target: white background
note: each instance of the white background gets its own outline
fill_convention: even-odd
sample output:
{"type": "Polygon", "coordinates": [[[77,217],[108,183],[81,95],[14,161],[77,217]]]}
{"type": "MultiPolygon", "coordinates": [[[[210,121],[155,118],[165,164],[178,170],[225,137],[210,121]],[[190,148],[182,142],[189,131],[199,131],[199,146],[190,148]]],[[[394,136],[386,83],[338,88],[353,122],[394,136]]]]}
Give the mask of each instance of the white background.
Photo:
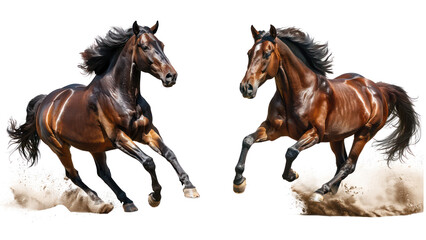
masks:
{"type": "MultiPolygon", "coordinates": [[[[12,1],[0,3],[0,63],[1,100],[0,137],[0,233],[18,240],[28,236],[37,239],[71,239],[91,237],[122,237],[171,239],[227,239],[239,237],[253,239],[270,239],[318,237],[332,239],[344,237],[350,239],[373,236],[390,239],[420,237],[425,219],[425,213],[402,217],[370,218],[303,216],[290,190],[291,184],[281,179],[285,150],[295,142],[288,138],[254,145],[249,153],[245,175],[248,183],[246,193],[235,195],[232,190],[232,183],[243,137],[253,132],[266,117],[268,103],[275,90],[275,83],[271,81],[264,85],[253,100],[244,99],[239,92],[239,85],[247,66],[247,52],[253,43],[250,31],[252,23],[259,30],[269,30],[269,23],[279,27],[299,27],[320,42],[328,42],[334,57],[333,77],[346,72],[357,72],[374,81],[383,81],[401,86],[413,97],[418,97],[415,110],[425,116],[424,84],[425,28],[424,6],[418,1],[274,1],[122,1],[12,1]],[[147,195],[151,192],[149,176],[136,161],[118,151],[108,152],[109,165],[116,181],[139,208],[138,213],[126,214],[109,188],[97,177],[95,166],[90,154],[72,149],[74,163],[84,181],[106,201],[111,201],[116,207],[109,215],[71,213],[60,207],[42,211],[22,209],[15,205],[9,187],[23,178],[40,184],[49,176],[53,188],[63,181],[64,170],[57,158],[44,144],[40,144],[41,158],[38,165],[24,171],[18,163],[22,160],[17,153],[9,156],[8,137],[5,130],[10,116],[23,123],[25,119],[25,108],[32,97],[72,83],[88,84],[94,76],[85,76],[77,66],[81,61],[79,53],[92,44],[96,36],[103,36],[113,26],[129,28],[136,19],[140,25],[152,26],[158,19],[160,24],[157,37],[165,43],[165,52],[179,74],[176,85],[167,89],[162,86],[160,81],[146,74],[142,74],[141,91],[152,107],[155,123],[167,144],[175,153],[201,195],[197,200],[183,198],[181,185],[171,166],[158,155],[145,146],[140,147],[156,161],[158,178],[163,187],[161,206],[152,209],[147,203],[147,195]]],[[[330,179],[335,171],[334,157],[327,144],[320,144],[300,154],[293,167],[301,174],[297,181],[312,180],[312,190],[330,179]]],[[[361,169],[385,167],[382,156],[369,143],[360,158],[359,165],[352,178],[370,179],[361,169]]],[[[424,145],[423,139],[413,150],[415,157],[411,157],[403,164],[395,162],[393,169],[415,166],[423,169],[424,145]]],[[[390,130],[383,130],[377,138],[383,138],[390,130]]]]}

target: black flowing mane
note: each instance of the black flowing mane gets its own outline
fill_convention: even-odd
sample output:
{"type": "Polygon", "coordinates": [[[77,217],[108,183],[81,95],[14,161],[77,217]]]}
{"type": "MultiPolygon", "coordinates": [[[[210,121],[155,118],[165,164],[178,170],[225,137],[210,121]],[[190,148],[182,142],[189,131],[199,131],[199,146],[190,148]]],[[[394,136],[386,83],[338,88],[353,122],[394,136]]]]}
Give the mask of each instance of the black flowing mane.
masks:
{"type": "Polygon", "coordinates": [[[332,73],[332,63],[331,54],[328,49],[328,43],[320,44],[313,41],[315,40],[307,34],[303,32],[298,29],[291,27],[292,28],[277,29],[277,37],[286,44],[299,59],[308,67],[313,71],[324,76],[328,73],[332,73]]]}
{"type": "MultiPolygon", "coordinates": [[[[82,68],[88,75],[94,72],[98,75],[104,73],[108,68],[114,55],[122,50],[126,43],[134,34],[132,28],[125,30],[119,27],[113,27],[106,35],[104,38],[100,37],[97,37],[94,44],[81,53],[84,62],[77,67],[82,68]]],[[[140,27],[140,33],[150,32],[149,27],[140,27]]]]}

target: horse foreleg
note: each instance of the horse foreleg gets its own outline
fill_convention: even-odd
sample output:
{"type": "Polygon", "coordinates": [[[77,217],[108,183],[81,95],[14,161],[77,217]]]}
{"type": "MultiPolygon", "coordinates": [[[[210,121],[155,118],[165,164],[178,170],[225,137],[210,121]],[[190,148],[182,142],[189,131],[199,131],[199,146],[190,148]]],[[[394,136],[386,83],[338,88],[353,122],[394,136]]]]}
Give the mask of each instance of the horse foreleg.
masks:
{"type": "Polygon", "coordinates": [[[131,200],[127,197],[125,192],[119,187],[111,177],[111,173],[106,161],[106,156],[105,152],[100,152],[102,153],[91,153],[95,161],[98,176],[111,188],[116,195],[117,197],[123,205],[124,210],[127,212],[133,212],[138,210],[138,208],[134,205],[132,200],[131,200]]]}
{"type": "Polygon", "coordinates": [[[187,173],[183,169],[180,165],[178,161],[176,156],[172,150],[166,146],[161,137],[158,130],[153,125],[152,128],[147,134],[143,134],[142,139],[142,143],[149,145],[152,149],[164,157],[173,167],[177,173],[180,181],[184,187],[184,196],[190,198],[197,198],[200,196],[195,187],[191,182],[187,173]]]}
{"type": "Polygon", "coordinates": [[[287,180],[287,181],[291,182],[298,178],[298,174],[293,170],[291,168],[293,162],[301,151],[310,147],[314,145],[319,142],[319,135],[317,129],[314,127],[309,130],[303,134],[301,138],[292,146],[288,149],[285,156],[286,158],[286,163],[283,175],[282,174],[283,179],[287,180]]]}
{"type": "Polygon", "coordinates": [[[148,199],[149,203],[152,207],[156,207],[160,204],[161,196],[161,192],[160,194],[162,188],[158,181],[156,174],[154,161],[151,157],[147,155],[134,143],[130,137],[120,130],[117,130],[111,138],[115,146],[122,151],[132,157],[138,160],[143,166],[147,172],[151,175],[152,185],[153,192],[149,194],[149,198],[148,199]]]}
{"type": "Polygon", "coordinates": [[[257,142],[262,142],[268,140],[272,140],[278,138],[278,136],[275,136],[276,131],[271,127],[269,123],[265,121],[261,125],[255,132],[245,137],[242,143],[242,149],[240,155],[239,160],[235,168],[236,174],[233,183],[233,188],[234,192],[238,193],[242,193],[245,191],[246,183],[246,178],[242,176],[245,169],[245,163],[248,151],[253,144],[257,142]]]}

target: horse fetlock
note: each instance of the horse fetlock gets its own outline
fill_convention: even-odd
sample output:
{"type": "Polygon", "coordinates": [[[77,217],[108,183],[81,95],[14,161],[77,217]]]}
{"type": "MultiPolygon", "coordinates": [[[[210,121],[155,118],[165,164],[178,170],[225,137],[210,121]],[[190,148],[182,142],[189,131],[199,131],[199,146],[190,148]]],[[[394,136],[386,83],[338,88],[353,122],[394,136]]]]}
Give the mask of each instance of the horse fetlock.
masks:
{"type": "Polygon", "coordinates": [[[235,172],[238,174],[242,174],[243,173],[245,168],[244,164],[237,164],[237,166],[235,168],[235,172]]]}
{"type": "Polygon", "coordinates": [[[314,192],[322,194],[323,195],[329,193],[331,190],[330,186],[327,184],[323,184],[321,188],[314,192]]]}

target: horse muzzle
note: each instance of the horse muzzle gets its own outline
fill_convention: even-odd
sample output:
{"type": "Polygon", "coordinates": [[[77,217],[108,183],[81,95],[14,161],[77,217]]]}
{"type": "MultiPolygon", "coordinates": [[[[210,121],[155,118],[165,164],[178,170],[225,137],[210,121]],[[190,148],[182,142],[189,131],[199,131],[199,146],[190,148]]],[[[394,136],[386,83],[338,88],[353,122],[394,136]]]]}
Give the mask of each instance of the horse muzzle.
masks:
{"type": "Polygon", "coordinates": [[[257,88],[255,87],[253,87],[253,85],[249,83],[241,83],[240,86],[240,92],[242,93],[243,97],[250,99],[254,98],[256,96],[257,88]]]}
{"type": "Polygon", "coordinates": [[[176,82],[177,77],[177,73],[171,73],[169,72],[162,80],[163,86],[165,87],[169,87],[173,86],[176,82]]]}

